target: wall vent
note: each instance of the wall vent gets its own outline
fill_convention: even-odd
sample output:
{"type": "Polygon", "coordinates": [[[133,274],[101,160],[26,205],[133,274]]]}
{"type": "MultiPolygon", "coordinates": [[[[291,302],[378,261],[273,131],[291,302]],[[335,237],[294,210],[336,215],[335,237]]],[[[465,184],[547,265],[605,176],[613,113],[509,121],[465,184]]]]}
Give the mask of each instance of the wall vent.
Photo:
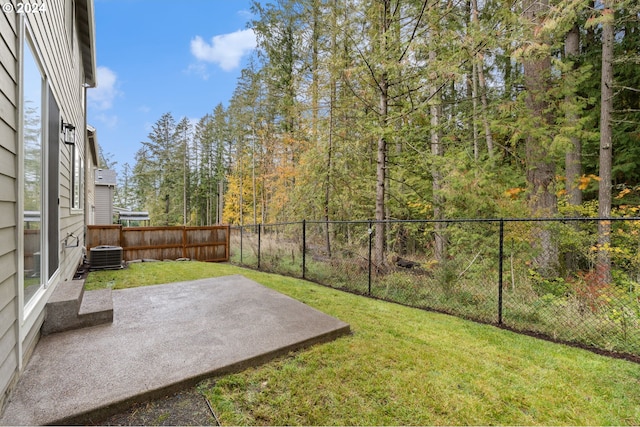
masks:
{"type": "Polygon", "coordinates": [[[122,247],[116,246],[108,246],[105,245],[101,246],[97,246],[90,249],[90,257],[89,261],[91,270],[112,269],[120,269],[124,267],[122,265],[123,251],[122,247]]]}

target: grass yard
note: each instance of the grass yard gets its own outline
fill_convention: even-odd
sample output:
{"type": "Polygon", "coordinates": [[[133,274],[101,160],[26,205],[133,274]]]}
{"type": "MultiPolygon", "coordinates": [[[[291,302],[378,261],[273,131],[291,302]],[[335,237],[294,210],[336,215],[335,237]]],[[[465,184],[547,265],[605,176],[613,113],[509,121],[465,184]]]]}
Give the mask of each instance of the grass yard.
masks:
{"type": "Polygon", "coordinates": [[[90,273],[86,289],[95,289],[108,286],[116,289],[234,274],[240,274],[349,323],[354,333],[350,336],[294,353],[258,368],[202,382],[197,389],[209,399],[222,424],[247,425],[488,425],[640,425],[640,365],[597,355],[586,351],[544,341],[452,317],[368,299],[295,279],[248,270],[230,265],[189,262],[137,263],[122,271],[90,273]]]}

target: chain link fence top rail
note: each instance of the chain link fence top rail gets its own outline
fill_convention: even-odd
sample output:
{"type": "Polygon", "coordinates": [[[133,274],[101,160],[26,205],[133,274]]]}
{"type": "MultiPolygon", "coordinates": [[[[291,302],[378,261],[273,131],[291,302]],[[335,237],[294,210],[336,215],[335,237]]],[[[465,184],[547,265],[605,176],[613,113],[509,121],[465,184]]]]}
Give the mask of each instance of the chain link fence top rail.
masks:
{"type": "Polygon", "coordinates": [[[628,356],[637,361],[640,356],[640,218],[546,218],[542,219],[437,220],[384,221],[387,244],[381,258],[374,248],[375,221],[312,221],[231,227],[231,261],[249,267],[306,279],[329,286],[414,307],[433,310],[585,347],[628,356]],[[603,229],[603,223],[607,239],[602,241],[603,229]]]}

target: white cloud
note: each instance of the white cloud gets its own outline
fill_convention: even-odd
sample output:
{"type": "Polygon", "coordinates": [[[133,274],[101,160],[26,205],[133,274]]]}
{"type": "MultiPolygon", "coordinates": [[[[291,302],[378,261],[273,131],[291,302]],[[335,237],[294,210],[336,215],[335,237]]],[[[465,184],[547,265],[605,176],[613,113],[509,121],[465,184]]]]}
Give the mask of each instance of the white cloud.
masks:
{"type": "Polygon", "coordinates": [[[226,34],[213,36],[210,44],[204,40],[200,36],[196,36],[191,42],[191,53],[199,60],[218,64],[224,71],[230,71],[238,67],[243,56],[255,48],[257,44],[255,34],[252,29],[246,29],[226,34]]]}
{"type": "Polygon", "coordinates": [[[194,74],[199,76],[205,81],[209,79],[210,75],[205,64],[199,63],[195,64],[190,64],[186,70],[184,71],[188,74],[194,74]]]}
{"type": "Polygon", "coordinates": [[[254,15],[250,10],[241,10],[237,12],[237,15],[247,20],[253,19],[254,15]]]}
{"type": "Polygon", "coordinates": [[[100,123],[104,126],[110,129],[115,129],[117,126],[119,121],[118,116],[101,113],[101,114],[96,115],[94,119],[100,123]]]}
{"type": "Polygon", "coordinates": [[[88,103],[94,108],[98,110],[107,110],[111,108],[114,100],[120,93],[117,89],[117,76],[113,71],[108,68],[100,65],[97,69],[97,87],[88,90],[87,93],[88,103]]]}

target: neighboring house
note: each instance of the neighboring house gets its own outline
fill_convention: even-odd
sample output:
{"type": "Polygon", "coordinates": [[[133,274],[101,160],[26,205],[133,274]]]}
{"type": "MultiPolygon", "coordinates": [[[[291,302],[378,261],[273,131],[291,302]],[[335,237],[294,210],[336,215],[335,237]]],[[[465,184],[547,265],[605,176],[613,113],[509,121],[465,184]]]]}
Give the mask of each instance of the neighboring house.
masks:
{"type": "Polygon", "coordinates": [[[17,380],[38,340],[47,302],[56,287],[61,283],[72,279],[83,254],[85,222],[91,213],[86,211],[89,197],[84,193],[95,163],[96,147],[90,145],[86,133],[86,89],[95,86],[96,77],[93,0],[65,0],[28,2],[3,0],[0,19],[0,404],[4,403],[8,393],[17,380]]]}
{"type": "Polygon", "coordinates": [[[116,171],[112,170],[99,168],[95,170],[95,203],[94,224],[101,225],[110,225],[114,223],[114,208],[113,203],[117,178],[116,171]]]}
{"type": "Polygon", "coordinates": [[[118,213],[118,224],[128,227],[133,226],[133,227],[148,226],[150,225],[150,219],[149,212],[145,211],[136,212],[132,212],[127,210],[120,210],[118,213]]]}
{"type": "Polygon", "coordinates": [[[88,148],[86,156],[90,165],[85,172],[86,179],[85,184],[85,221],[86,225],[90,225],[95,224],[95,178],[95,172],[99,163],[99,147],[96,129],[89,125],[87,125],[88,148]]]}

